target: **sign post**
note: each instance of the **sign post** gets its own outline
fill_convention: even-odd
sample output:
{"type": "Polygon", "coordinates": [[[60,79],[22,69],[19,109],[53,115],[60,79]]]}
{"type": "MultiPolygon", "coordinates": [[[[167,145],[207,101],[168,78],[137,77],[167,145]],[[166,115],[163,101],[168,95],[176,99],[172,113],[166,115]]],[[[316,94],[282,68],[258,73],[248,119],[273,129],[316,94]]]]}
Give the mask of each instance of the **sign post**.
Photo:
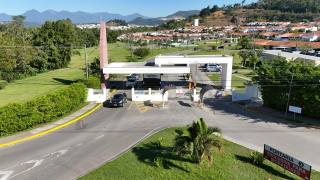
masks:
{"type": "Polygon", "coordinates": [[[294,121],[296,117],[296,113],[301,114],[302,112],[302,108],[293,106],[289,106],[289,111],[294,113],[294,121]]]}
{"type": "Polygon", "coordinates": [[[264,145],[264,155],[265,159],[267,159],[272,162],[295,174],[305,180],[310,180],[311,174],[311,166],[289,155],[282,152],[267,145],[264,145]]]}

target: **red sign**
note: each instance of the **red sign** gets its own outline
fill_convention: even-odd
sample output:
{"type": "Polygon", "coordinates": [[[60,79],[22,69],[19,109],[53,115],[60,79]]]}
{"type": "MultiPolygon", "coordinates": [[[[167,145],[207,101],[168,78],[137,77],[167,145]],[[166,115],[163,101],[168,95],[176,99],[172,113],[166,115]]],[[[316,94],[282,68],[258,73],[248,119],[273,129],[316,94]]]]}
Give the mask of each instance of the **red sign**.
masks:
{"type": "Polygon", "coordinates": [[[293,173],[306,180],[310,180],[311,172],[311,166],[305,163],[286,154],[282,152],[267,145],[264,145],[264,157],[274,163],[293,173]]]}

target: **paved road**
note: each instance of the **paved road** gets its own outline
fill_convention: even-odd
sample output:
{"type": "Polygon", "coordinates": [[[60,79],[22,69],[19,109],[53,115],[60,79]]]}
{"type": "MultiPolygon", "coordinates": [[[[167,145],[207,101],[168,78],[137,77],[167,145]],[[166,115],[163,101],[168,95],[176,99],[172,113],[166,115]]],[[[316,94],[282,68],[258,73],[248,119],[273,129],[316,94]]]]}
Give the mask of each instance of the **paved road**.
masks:
{"type": "Polygon", "coordinates": [[[192,76],[197,83],[199,84],[214,85],[214,82],[210,80],[204,68],[201,68],[199,67],[203,65],[190,65],[190,69],[191,69],[192,76]]]}
{"type": "Polygon", "coordinates": [[[320,142],[320,131],[301,127],[291,127],[284,124],[272,122],[272,119],[262,118],[235,108],[224,102],[216,102],[212,101],[208,102],[208,106],[216,108],[215,113],[211,110],[206,108],[202,109],[195,107],[191,107],[190,101],[171,101],[165,109],[157,107],[152,108],[148,108],[148,111],[140,112],[134,103],[128,104],[123,108],[115,109],[103,108],[88,117],[83,121],[49,135],[10,147],[0,149],[0,180],[13,179],[74,179],[101,165],[105,162],[111,160],[149,134],[160,128],[176,125],[183,125],[188,124],[200,117],[204,117],[210,126],[219,126],[223,131],[226,138],[255,149],[262,150],[263,144],[265,143],[280,149],[311,164],[320,171],[320,158],[319,154],[320,142]]]}

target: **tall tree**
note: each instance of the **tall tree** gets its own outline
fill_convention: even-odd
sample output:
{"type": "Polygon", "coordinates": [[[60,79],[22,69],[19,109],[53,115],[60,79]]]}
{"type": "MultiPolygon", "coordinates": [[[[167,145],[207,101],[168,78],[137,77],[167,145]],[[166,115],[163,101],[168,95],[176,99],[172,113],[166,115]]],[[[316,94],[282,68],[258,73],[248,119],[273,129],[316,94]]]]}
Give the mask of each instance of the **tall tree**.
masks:
{"type": "Polygon", "coordinates": [[[29,47],[30,45],[30,39],[31,35],[29,31],[24,27],[24,16],[14,16],[11,23],[5,26],[3,32],[0,32],[0,41],[1,45],[7,47],[0,47],[1,54],[0,59],[1,68],[0,66],[1,78],[9,82],[15,79],[18,79],[28,75],[29,74],[33,74],[33,71],[29,64],[32,58],[33,49],[29,47]]]}
{"type": "Polygon", "coordinates": [[[260,59],[256,53],[252,54],[254,55],[251,55],[249,59],[251,64],[253,65],[253,70],[256,70],[256,66],[257,64],[260,60],[260,59]]]}
{"type": "Polygon", "coordinates": [[[209,6],[205,8],[200,11],[200,16],[202,17],[209,16],[211,14],[211,10],[210,6],[209,6]]]}
{"type": "Polygon", "coordinates": [[[75,31],[74,26],[70,20],[60,20],[55,22],[51,22],[47,21],[37,32],[34,38],[33,44],[36,46],[40,46],[42,51],[44,51],[48,56],[47,64],[48,69],[55,69],[64,68],[68,65],[71,60],[71,50],[72,46],[75,42],[75,31]]]}
{"type": "Polygon", "coordinates": [[[242,47],[240,48],[243,49],[250,49],[251,44],[250,43],[250,38],[246,36],[242,36],[242,38],[241,36],[238,42],[238,46],[242,47]]]}

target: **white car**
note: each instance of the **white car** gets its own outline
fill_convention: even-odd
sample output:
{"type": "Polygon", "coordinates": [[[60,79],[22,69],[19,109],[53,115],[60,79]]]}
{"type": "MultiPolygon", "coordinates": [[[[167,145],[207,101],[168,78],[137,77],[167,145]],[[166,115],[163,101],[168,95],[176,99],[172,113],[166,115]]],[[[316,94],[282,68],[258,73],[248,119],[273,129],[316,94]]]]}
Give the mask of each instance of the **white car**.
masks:
{"type": "Polygon", "coordinates": [[[222,68],[220,65],[216,64],[208,64],[206,68],[206,71],[209,72],[220,72],[222,68]]]}

